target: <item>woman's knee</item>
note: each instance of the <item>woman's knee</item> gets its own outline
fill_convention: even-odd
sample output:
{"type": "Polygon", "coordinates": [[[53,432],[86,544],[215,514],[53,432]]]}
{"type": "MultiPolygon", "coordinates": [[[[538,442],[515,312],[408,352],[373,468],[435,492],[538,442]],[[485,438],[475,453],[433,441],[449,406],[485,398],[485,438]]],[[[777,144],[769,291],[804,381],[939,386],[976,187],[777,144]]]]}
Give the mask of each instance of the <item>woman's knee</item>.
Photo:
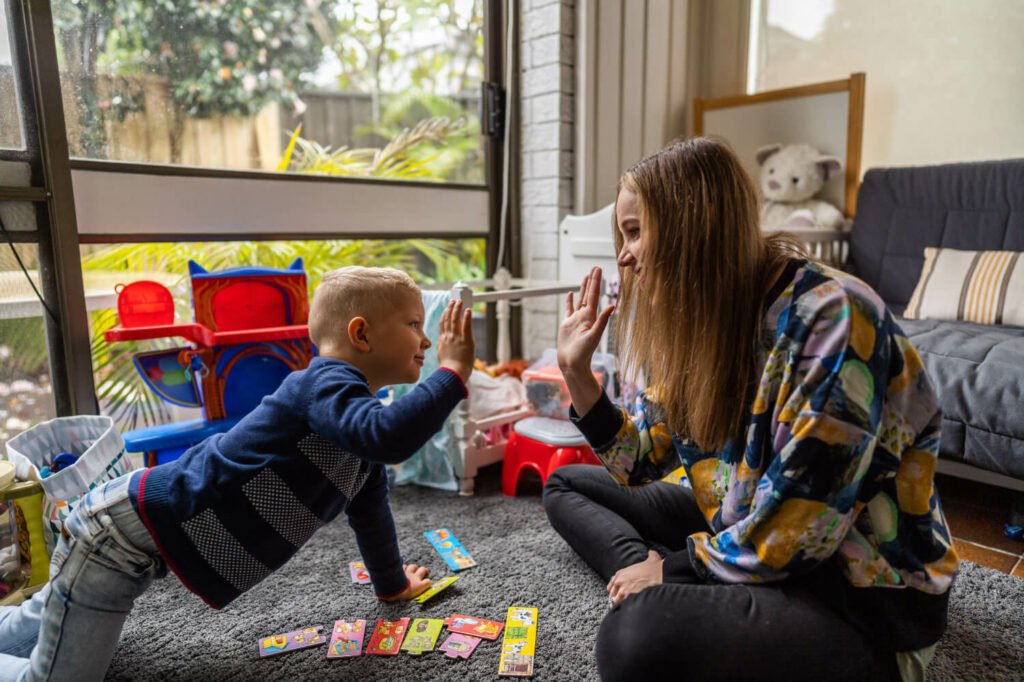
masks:
{"type": "Polygon", "coordinates": [[[557,502],[558,497],[574,490],[572,483],[572,469],[581,465],[568,465],[559,468],[550,473],[544,486],[542,494],[542,503],[546,511],[551,512],[552,504],[557,502]]]}
{"type": "Polygon", "coordinates": [[[650,629],[654,620],[649,610],[641,608],[634,597],[624,601],[607,615],[600,626],[595,647],[595,654],[601,679],[605,681],[628,680],[637,679],[649,666],[653,655],[650,629]]]}
{"type": "Polygon", "coordinates": [[[663,585],[646,589],[624,600],[609,613],[601,624],[596,641],[596,658],[601,680],[632,680],[669,674],[676,680],[685,679],[684,668],[679,664],[693,653],[687,643],[688,616],[684,601],[681,605],[673,594],[663,585]]]}

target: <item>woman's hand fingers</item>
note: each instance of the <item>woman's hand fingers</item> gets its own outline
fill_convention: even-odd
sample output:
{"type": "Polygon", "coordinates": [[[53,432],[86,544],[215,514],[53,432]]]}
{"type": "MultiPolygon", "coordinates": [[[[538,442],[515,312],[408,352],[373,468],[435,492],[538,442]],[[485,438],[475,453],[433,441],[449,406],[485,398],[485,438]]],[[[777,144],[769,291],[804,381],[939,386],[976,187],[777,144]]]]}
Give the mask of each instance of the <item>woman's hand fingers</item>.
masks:
{"type": "Polygon", "coordinates": [[[591,274],[589,273],[583,278],[578,296],[575,302],[575,310],[580,310],[585,307],[587,299],[587,293],[589,290],[591,278],[591,274]]]}
{"type": "Polygon", "coordinates": [[[600,301],[602,273],[600,267],[595,267],[591,272],[588,293],[588,297],[586,305],[597,311],[600,301]]]}
{"type": "Polygon", "coordinates": [[[603,335],[609,319],[615,309],[615,305],[610,305],[601,312],[590,331],[590,333],[599,339],[603,335]]]}

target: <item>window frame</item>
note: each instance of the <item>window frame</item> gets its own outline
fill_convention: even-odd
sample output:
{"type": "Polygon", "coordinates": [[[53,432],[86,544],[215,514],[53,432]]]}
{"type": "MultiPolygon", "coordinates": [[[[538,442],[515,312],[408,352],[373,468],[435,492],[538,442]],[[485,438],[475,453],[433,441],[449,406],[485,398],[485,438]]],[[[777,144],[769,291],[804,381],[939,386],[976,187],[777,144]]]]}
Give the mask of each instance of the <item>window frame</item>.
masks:
{"type": "Polygon", "coordinates": [[[237,240],[360,238],[370,235],[386,238],[417,237],[489,237],[490,231],[488,209],[489,188],[485,185],[477,185],[316,176],[264,171],[237,171],[152,164],[131,164],[74,158],[71,162],[79,236],[83,242],[172,241],[188,239],[237,240]]]}
{"type": "Polygon", "coordinates": [[[13,59],[18,86],[25,150],[0,152],[0,160],[27,162],[32,170],[29,187],[0,187],[0,198],[27,200],[36,205],[37,231],[14,231],[8,236],[14,243],[37,243],[42,294],[51,313],[44,316],[55,411],[58,416],[97,413],[97,406],[91,364],[90,341],[80,260],[62,100],[57,72],[56,49],[49,3],[26,0],[8,0],[7,5],[13,59]]]}

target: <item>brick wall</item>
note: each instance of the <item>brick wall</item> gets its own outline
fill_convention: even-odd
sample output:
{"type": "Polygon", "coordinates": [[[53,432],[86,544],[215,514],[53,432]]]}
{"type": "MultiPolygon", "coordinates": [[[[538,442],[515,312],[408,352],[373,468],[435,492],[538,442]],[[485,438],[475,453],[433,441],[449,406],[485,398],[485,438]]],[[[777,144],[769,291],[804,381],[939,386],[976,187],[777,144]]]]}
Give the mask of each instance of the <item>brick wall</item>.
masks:
{"type": "MultiPolygon", "coordinates": [[[[520,60],[521,160],[521,216],[523,271],[526,277],[555,281],[558,277],[558,224],[572,209],[573,196],[574,40],[574,0],[521,0],[520,60]]],[[[526,300],[523,309],[523,349],[526,359],[536,358],[546,347],[553,347],[561,314],[561,300],[556,296],[526,300]]]]}

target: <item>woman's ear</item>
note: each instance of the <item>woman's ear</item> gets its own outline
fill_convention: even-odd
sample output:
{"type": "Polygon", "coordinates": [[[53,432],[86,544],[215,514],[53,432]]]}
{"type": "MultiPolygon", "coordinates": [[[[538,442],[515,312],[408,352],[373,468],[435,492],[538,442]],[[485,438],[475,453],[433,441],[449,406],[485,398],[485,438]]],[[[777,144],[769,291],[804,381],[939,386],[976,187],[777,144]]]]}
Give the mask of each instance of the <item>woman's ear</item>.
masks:
{"type": "Polygon", "coordinates": [[[364,352],[369,352],[371,349],[368,337],[368,330],[369,324],[367,320],[359,315],[351,319],[347,327],[347,334],[350,345],[355,349],[364,352]]]}

